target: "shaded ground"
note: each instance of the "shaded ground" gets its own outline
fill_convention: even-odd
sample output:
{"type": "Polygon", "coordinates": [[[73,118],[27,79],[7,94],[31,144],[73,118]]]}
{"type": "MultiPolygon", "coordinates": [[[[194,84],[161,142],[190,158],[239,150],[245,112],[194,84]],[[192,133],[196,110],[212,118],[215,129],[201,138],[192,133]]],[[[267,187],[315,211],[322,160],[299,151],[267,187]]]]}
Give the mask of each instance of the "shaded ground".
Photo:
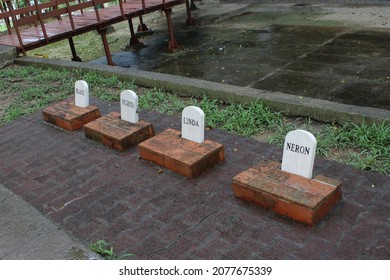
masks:
{"type": "MultiPolygon", "coordinates": [[[[343,181],[343,200],[317,227],[311,228],[234,198],[231,188],[231,178],[261,160],[268,159],[281,160],[281,150],[270,145],[218,130],[207,131],[206,138],[225,145],[226,161],[197,178],[191,180],[139,159],[137,149],[133,148],[123,153],[118,153],[84,137],[83,132],[69,133],[43,123],[41,113],[37,112],[30,116],[21,118],[0,128],[0,152],[2,156],[0,172],[0,183],[20,196],[86,244],[101,239],[112,242],[117,251],[134,253],[141,259],[390,259],[389,219],[390,183],[386,176],[358,170],[330,161],[317,159],[314,172],[343,181]]],[[[155,112],[141,111],[139,118],[153,123],[157,134],[168,128],[179,128],[180,119],[159,114],[155,112]]],[[[118,105],[94,100],[104,114],[110,111],[119,110],[118,105]]]]}

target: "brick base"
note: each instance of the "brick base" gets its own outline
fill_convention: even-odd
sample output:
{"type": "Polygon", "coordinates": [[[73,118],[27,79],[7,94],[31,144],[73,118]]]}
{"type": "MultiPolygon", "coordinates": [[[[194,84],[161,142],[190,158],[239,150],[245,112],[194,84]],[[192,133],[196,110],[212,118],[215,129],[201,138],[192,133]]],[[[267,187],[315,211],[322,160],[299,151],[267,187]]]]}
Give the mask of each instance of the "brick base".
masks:
{"type": "Polygon", "coordinates": [[[46,108],[42,111],[43,119],[47,122],[62,128],[69,131],[74,131],[82,128],[85,124],[94,120],[101,116],[99,109],[95,106],[91,105],[85,108],[75,106],[73,102],[65,100],[55,104],[46,108]]]}
{"type": "Polygon", "coordinates": [[[154,129],[151,123],[140,121],[136,123],[131,123],[120,118],[120,113],[112,112],[107,115],[93,121],[84,126],[85,135],[89,138],[111,147],[119,151],[123,151],[145,140],[154,136],[154,129]]]}
{"type": "Polygon", "coordinates": [[[312,226],[323,218],[334,206],[341,198],[341,182],[322,176],[318,176],[313,179],[309,179],[280,170],[280,164],[276,162],[263,162],[257,166],[249,169],[235,176],[232,181],[232,186],[235,196],[294,219],[312,226]]]}
{"type": "Polygon", "coordinates": [[[224,160],[224,149],[223,145],[207,140],[202,143],[198,143],[182,138],[180,132],[173,129],[169,129],[164,132],[139,144],[139,152],[141,158],[150,161],[187,177],[192,178],[200,174],[209,168],[224,160]]]}

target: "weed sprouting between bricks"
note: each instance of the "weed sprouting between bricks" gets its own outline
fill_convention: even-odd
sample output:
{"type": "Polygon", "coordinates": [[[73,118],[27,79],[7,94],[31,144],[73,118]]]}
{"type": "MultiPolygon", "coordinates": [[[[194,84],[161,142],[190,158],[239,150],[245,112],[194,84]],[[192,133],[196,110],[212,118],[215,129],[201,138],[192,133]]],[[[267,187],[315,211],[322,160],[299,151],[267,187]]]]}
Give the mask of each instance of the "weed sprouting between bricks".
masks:
{"type": "Polygon", "coordinates": [[[91,250],[102,256],[104,259],[109,260],[119,260],[134,256],[133,254],[127,253],[119,256],[114,252],[114,248],[111,244],[104,240],[98,240],[90,245],[91,250]]]}

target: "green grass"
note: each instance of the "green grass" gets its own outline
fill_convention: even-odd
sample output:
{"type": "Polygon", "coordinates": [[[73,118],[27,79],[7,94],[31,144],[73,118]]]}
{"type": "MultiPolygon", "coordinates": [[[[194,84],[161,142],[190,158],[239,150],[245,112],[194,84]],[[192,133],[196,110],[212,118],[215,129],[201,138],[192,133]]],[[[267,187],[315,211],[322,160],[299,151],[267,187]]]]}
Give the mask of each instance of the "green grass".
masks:
{"type": "Polygon", "coordinates": [[[64,99],[68,96],[72,95],[74,91],[74,84],[77,80],[82,79],[87,81],[89,85],[91,95],[107,100],[119,100],[120,90],[127,89],[135,90],[137,88],[133,83],[120,81],[115,77],[104,77],[95,72],[58,70],[38,68],[29,66],[24,67],[16,66],[10,66],[0,70],[0,90],[3,96],[11,95],[15,95],[4,110],[4,113],[0,114],[0,124],[6,122],[11,121],[19,117],[43,108],[52,102],[64,99]]]}
{"type": "Polygon", "coordinates": [[[160,89],[153,89],[149,90],[144,94],[139,97],[139,107],[143,109],[155,110],[163,113],[172,115],[173,114],[177,114],[183,110],[188,104],[180,99],[177,95],[173,94],[168,94],[160,89]]]}
{"type": "Polygon", "coordinates": [[[138,92],[140,108],[158,111],[165,114],[179,115],[185,106],[192,105],[199,106],[206,114],[206,126],[210,128],[218,128],[238,134],[248,136],[263,132],[272,132],[272,136],[268,138],[268,142],[279,146],[283,144],[285,136],[291,130],[299,128],[309,131],[317,138],[317,155],[327,157],[363,169],[390,175],[390,125],[375,125],[346,123],[342,125],[334,124],[323,124],[319,126],[313,126],[309,118],[302,124],[298,125],[280,113],[272,111],[261,103],[255,102],[246,105],[209,99],[206,95],[201,99],[189,98],[183,98],[176,94],[168,93],[160,89],[151,89],[139,88],[132,82],[121,81],[116,77],[105,77],[95,72],[88,72],[81,70],[70,71],[38,68],[29,66],[23,67],[13,65],[0,70],[0,87],[1,97],[10,99],[8,104],[0,114],[0,124],[10,121],[43,108],[54,101],[61,100],[73,94],[75,80],[84,79],[89,84],[90,94],[99,98],[110,101],[118,101],[120,92],[126,88],[138,92]]]}
{"type": "Polygon", "coordinates": [[[256,133],[265,131],[273,128],[275,124],[281,121],[282,115],[279,113],[273,112],[262,104],[254,102],[246,105],[239,104],[230,102],[231,103],[226,103],[216,100],[210,100],[206,95],[199,101],[194,100],[194,104],[202,109],[207,117],[206,120],[206,125],[214,129],[214,127],[246,136],[250,136],[256,133]]]}
{"type": "Polygon", "coordinates": [[[104,259],[109,260],[118,260],[125,259],[125,258],[133,256],[133,254],[127,253],[120,256],[115,253],[114,250],[113,246],[111,246],[111,244],[104,240],[98,240],[90,245],[91,250],[102,256],[104,259]]]}
{"type": "Polygon", "coordinates": [[[378,172],[390,174],[390,125],[369,125],[365,123],[359,124],[348,123],[340,126],[334,125],[326,130],[329,139],[332,139],[332,142],[335,148],[353,150],[353,152],[349,153],[347,158],[344,162],[348,163],[358,168],[368,170],[373,170],[378,172]]]}

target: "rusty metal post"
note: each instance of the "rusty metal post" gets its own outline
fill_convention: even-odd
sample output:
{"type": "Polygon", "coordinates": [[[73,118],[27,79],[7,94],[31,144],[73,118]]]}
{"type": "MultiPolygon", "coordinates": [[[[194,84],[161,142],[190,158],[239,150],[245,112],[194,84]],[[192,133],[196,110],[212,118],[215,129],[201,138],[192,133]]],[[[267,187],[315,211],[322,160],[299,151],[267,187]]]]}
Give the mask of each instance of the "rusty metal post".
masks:
{"type": "Polygon", "coordinates": [[[49,39],[46,31],[45,24],[42,18],[41,14],[42,12],[37,0],[34,0],[35,10],[36,8],[36,13],[38,17],[38,20],[40,24],[44,37],[47,43],[48,41],[49,43],[49,39]]]}
{"type": "Polygon", "coordinates": [[[129,44],[131,46],[140,44],[139,40],[138,39],[135,34],[133,25],[132,20],[132,18],[129,18],[128,21],[130,31],[131,35],[131,36],[129,44]]]}
{"type": "Polygon", "coordinates": [[[191,10],[196,10],[197,8],[194,2],[195,2],[195,0],[191,0],[191,10]]]}
{"type": "Polygon", "coordinates": [[[174,36],[172,20],[171,17],[172,9],[167,9],[163,11],[165,12],[167,19],[168,29],[169,35],[168,50],[173,51],[183,48],[177,42],[174,36]]]}
{"type": "Polygon", "coordinates": [[[20,31],[19,32],[19,28],[17,24],[17,18],[14,11],[11,1],[7,1],[8,10],[10,13],[14,28],[17,35],[18,40],[19,42],[20,48],[24,56],[26,56],[26,50],[24,46],[20,31]]]}
{"type": "Polygon", "coordinates": [[[186,24],[187,26],[191,26],[196,25],[196,22],[195,21],[192,17],[191,13],[191,9],[190,5],[189,0],[186,0],[186,7],[187,15],[186,24]]]}
{"type": "Polygon", "coordinates": [[[77,53],[74,45],[73,38],[74,37],[70,37],[69,39],[68,37],[68,40],[72,54],[72,61],[82,62],[81,58],[78,55],[77,57],[77,53]]]}
{"type": "Polygon", "coordinates": [[[115,66],[115,64],[113,63],[111,54],[108,43],[107,36],[107,28],[102,28],[104,29],[99,29],[98,31],[101,36],[103,45],[105,52],[107,60],[108,65],[115,66]]]}
{"type": "Polygon", "coordinates": [[[71,13],[70,8],[69,1],[67,0],[65,0],[66,8],[68,15],[71,25],[73,31],[75,31],[75,25],[73,20],[72,11],[71,13]]]}
{"type": "Polygon", "coordinates": [[[143,21],[142,15],[140,15],[139,18],[139,24],[137,30],[137,32],[142,32],[149,31],[149,29],[143,21]]]}

